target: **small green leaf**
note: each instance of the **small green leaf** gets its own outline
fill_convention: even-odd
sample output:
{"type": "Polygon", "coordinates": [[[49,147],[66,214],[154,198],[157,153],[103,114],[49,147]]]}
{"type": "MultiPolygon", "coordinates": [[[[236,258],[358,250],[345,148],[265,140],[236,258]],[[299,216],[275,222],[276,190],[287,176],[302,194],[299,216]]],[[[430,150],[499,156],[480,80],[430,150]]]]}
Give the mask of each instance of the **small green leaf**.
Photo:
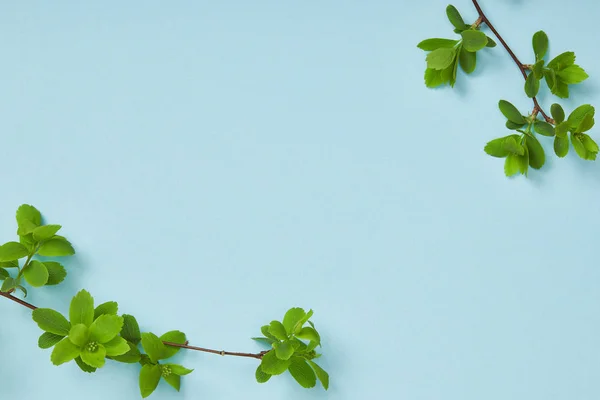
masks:
{"type": "MultiPolygon", "coordinates": [[[[180,344],[185,344],[187,339],[185,334],[180,331],[174,330],[166,333],[162,335],[159,339],[164,342],[170,342],[180,344]]],[[[171,357],[178,353],[180,349],[179,347],[170,346],[166,345],[163,353],[160,359],[166,359],[171,357]]]]}
{"type": "Polygon", "coordinates": [[[585,115],[583,119],[578,126],[574,131],[578,133],[586,132],[591,129],[594,125],[595,124],[594,115],[591,113],[589,113],[585,115]]]}
{"type": "Polygon", "coordinates": [[[439,48],[451,48],[455,46],[458,42],[457,40],[446,39],[440,38],[430,38],[432,39],[427,39],[420,42],[417,46],[419,48],[426,51],[431,51],[436,50],[439,48]]]}
{"type": "Polygon", "coordinates": [[[599,148],[597,143],[588,135],[586,134],[581,134],[581,138],[580,139],[588,152],[589,153],[594,153],[594,157],[595,159],[595,154],[599,152],[599,148]]]}
{"type": "Polygon", "coordinates": [[[539,60],[543,58],[547,52],[548,48],[548,38],[544,31],[538,31],[533,35],[532,42],[533,49],[537,60],[539,60]]]}
{"type": "Polygon", "coordinates": [[[126,314],[122,315],[124,322],[120,335],[127,340],[137,345],[141,340],[141,335],[138,323],[134,316],[126,314]]]}
{"type": "Polygon", "coordinates": [[[308,360],[307,361],[312,368],[313,368],[315,372],[317,377],[323,386],[325,390],[328,390],[329,384],[329,377],[328,373],[324,370],[317,364],[312,361],[308,360]]]}
{"type": "Polygon", "coordinates": [[[152,333],[142,333],[141,343],[146,353],[150,358],[153,363],[158,362],[162,357],[165,352],[165,346],[162,342],[157,336],[152,333]]]}
{"type": "Polygon", "coordinates": [[[449,20],[452,25],[457,29],[464,29],[465,25],[466,25],[463,18],[462,17],[458,10],[452,5],[448,5],[446,9],[446,13],[449,20]]]}
{"type": "Polygon", "coordinates": [[[495,139],[487,143],[484,150],[488,155],[499,158],[503,158],[509,155],[510,153],[504,145],[505,139],[504,137],[502,138],[495,139]]]}
{"type": "Polygon", "coordinates": [[[63,315],[54,310],[46,308],[38,308],[32,311],[32,318],[42,330],[58,335],[67,336],[71,328],[71,324],[66,319],[63,315]]]}
{"type": "Polygon", "coordinates": [[[140,362],[141,358],[141,354],[136,345],[131,342],[127,341],[128,347],[129,345],[129,350],[124,354],[116,356],[111,356],[110,358],[116,361],[126,363],[136,363],[140,362]]]}
{"type": "Polygon", "coordinates": [[[559,105],[561,104],[554,103],[551,107],[551,114],[553,119],[555,120],[556,124],[559,124],[563,122],[565,118],[565,114],[564,109],[559,105]]]}
{"type": "Polygon", "coordinates": [[[530,73],[527,77],[526,81],[525,82],[524,88],[526,95],[530,98],[537,96],[539,89],[540,85],[539,80],[537,80],[533,73],[530,73]]]}
{"type": "Polygon", "coordinates": [[[39,337],[38,342],[38,346],[43,349],[47,349],[52,347],[59,342],[65,337],[61,335],[57,335],[49,332],[45,332],[39,337]]]}
{"type": "Polygon", "coordinates": [[[593,117],[595,113],[594,107],[588,104],[585,104],[578,107],[572,111],[568,118],[568,123],[571,130],[576,130],[580,125],[588,113],[593,117]]]}
{"type": "Polygon", "coordinates": [[[513,154],[521,156],[524,155],[525,150],[523,146],[521,145],[520,141],[520,137],[517,135],[511,135],[504,138],[503,145],[505,150],[510,153],[513,154]]]}
{"type": "Polygon", "coordinates": [[[274,350],[265,354],[262,359],[260,365],[262,370],[266,373],[272,375],[279,375],[286,371],[290,364],[290,360],[282,360],[277,357],[274,350]]]}
{"type": "Polygon", "coordinates": [[[56,262],[49,261],[45,261],[44,264],[49,274],[48,280],[46,285],[57,285],[62,282],[65,278],[67,274],[65,269],[60,263],[56,262]]]}
{"type": "Polygon", "coordinates": [[[276,339],[281,340],[285,340],[289,337],[284,326],[281,322],[275,320],[270,322],[269,331],[276,339]]]}
{"type": "Polygon", "coordinates": [[[12,260],[10,261],[6,261],[0,262],[0,267],[3,268],[17,268],[19,267],[19,263],[18,260],[12,260]]]}
{"type": "Polygon", "coordinates": [[[553,94],[557,89],[557,79],[555,71],[552,69],[544,69],[544,75],[546,83],[548,87],[551,91],[553,94]]]}
{"type": "Polygon", "coordinates": [[[17,260],[21,258],[29,256],[29,251],[23,244],[16,242],[8,242],[0,246],[0,262],[7,262],[17,260]]]}
{"type": "Polygon", "coordinates": [[[170,368],[172,373],[181,376],[187,375],[194,371],[192,370],[194,369],[188,369],[180,365],[176,364],[165,364],[165,367],[169,367],[170,368]]]}
{"type": "Polygon", "coordinates": [[[253,337],[252,340],[254,340],[264,345],[271,347],[275,340],[269,338],[263,337],[253,337]]]}
{"type": "Polygon", "coordinates": [[[90,326],[90,339],[98,342],[99,343],[106,343],[111,341],[121,331],[123,324],[123,318],[116,315],[105,314],[98,317],[90,326]]]}
{"type": "Polygon", "coordinates": [[[544,165],[545,161],[545,153],[543,148],[539,142],[534,136],[526,135],[525,137],[526,143],[528,150],[529,157],[528,161],[530,166],[535,169],[540,169],[544,165]]]}
{"type": "Polygon", "coordinates": [[[32,260],[23,270],[23,275],[25,279],[31,286],[35,287],[39,287],[44,286],[47,282],[49,278],[49,273],[45,265],[41,262],[36,260],[32,260]]]}
{"type": "Polygon", "coordinates": [[[40,226],[36,228],[32,231],[34,240],[39,242],[47,240],[51,238],[61,229],[61,225],[43,225],[45,226],[40,226]]]}
{"type": "Polygon", "coordinates": [[[118,303],[117,303],[113,301],[109,301],[99,305],[95,308],[94,313],[94,320],[98,318],[99,316],[107,314],[110,315],[117,315],[118,311],[118,303]]]}
{"type": "Polygon", "coordinates": [[[320,337],[318,333],[314,328],[310,327],[303,327],[296,335],[296,337],[301,339],[313,341],[320,343],[320,337]]]}
{"type": "Polygon", "coordinates": [[[271,375],[266,373],[262,370],[261,365],[259,365],[256,370],[255,375],[256,381],[259,383],[266,383],[271,377],[271,375]]]}
{"type": "Polygon", "coordinates": [[[152,394],[158,385],[161,375],[161,368],[157,365],[146,364],[142,368],[140,372],[139,381],[140,392],[142,397],[145,398],[152,394]]]}
{"type": "Polygon", "coordinates": [[[70,305],[69,316],[71,324],[76,325],[74,324],[82,323],[87,326],[91,325],[94,319],[94,302],[93,298],[90,293],[85,290],[80,290],[73,298],[70,305]]]}
{"type": "Polygon", "coordinates": [[[283,325],[288,335],[289,334],[293,334],[302,327],[298,326],[305,316],[306,315],[305,311],[301,308],[295,307],[297,308],[292,308],[287,311],[283,319],[283,325]]]}
{"type": "Polygon", "coordinates": [[[499,108],[502,113],[507,119],[516,124],[520,124],[524,125],[526,122],[525,118],[521,114],[515,106],[509,102],[505,100],[499,100],[499,108]]]}
{"type": "Polygon", "coordinates": [[[569,142],[568,137],[564,136],[559,136],[557,135],[554,140],[554,148],[555,154],[559,157],[564,157],[568,154],[569,148],[569,142]]]}
{"type": "Polygon", "coordinates": [[[39,211],[34,207],[30,205],[24,204],[17,209],[16,215],[16,219],[18,224],[18,229],[17,234],[21,236],[31,233],[35,228],[41,224],[41,215],[39,211]]]}
{"type": "Polygon", "coordinates": [[[519,173],[526,175],[527,174],[528,160],[528,156],[523,155],[523,156],[518,155],[514,154],[509,154],[505,161],[505,173],[507,177],[513,176],[519,173]]]}
{"type": "Polygon", "coordinates": [[[63,256],[69,256],[75,254],[75,251],[70,242],[65,238],[61,236],[55,235],[53,238],[46,241],[41,245],[37,253],[42,256],[56,257],[63,256]]]}
{"type": "Polygon", "coordinates": [[[563,121],[555,126],[555,135],[558,136],[562,137],[566,137],[567,134],[569,130],[569,125],[568,121],[563,121]]]}
{"type": "Polygon", "coordinates": [[[543,78],[544,74],[543,70],[544,64],[544,60],[539,60],[539,61],[535,63],[532,69],[532,72],[534,76],[537,80],[541,80],[543,78]]]}
{"type": "Polygon", "coordinates": [[[97,369],[88,365],[81,360],[81,357],[78,357],[74,359],[77,365],[78,365],[81,370],[87,373],[94,373],[97,369]]]}
{"type": "Polygon", "coordinates": [[[74,344],[79,347],[81,347],[88,342],[89,336],[90,336],[88,327],[80,322],[79,324],[73,325],[69,333],[69,340],[74,344]]]}
{"type": "Polygon", "coordinates": [[[476,69],[477,57],[476,52],[470,52],[461,47],[459,55],[459,59],[460,65],[464,72],[468,74],[472,73],[476,69]]]}
{"type": "Polygon", "coordinates": [[[0,280],[3,280],[11,276],[10,275],[5,269],[0,267],[0,280]]]}
{"type": "Polygon", "coordinates": [[[428,68],[436,70],[443,70],[447,68],[451,65],[454,60],[456,56],[456,50],[453,48],[438,48],[427,55],[426,59],[428,68]]]}
{"type": "Polygon", "coordinates": [[[130,347],[127,341],[119,336],[117,336],[108,342],[104,344],[106,351],[106,355],[112,357],[124,355],[130,351],[130,347]]]}
{"type": "Polygon", "coordinates": [[[577,84],[582,82],[586,80],[589,76],[584,69],[576,65],[572,65],[558,72],[557,74],[565,84],[577,84]]]}
{"type": "Polygon", "coordinates": [[[3,282],[2,287],[1,285],[0,291],[5,292],[5,293],[10,291],[11,289],[15,289],[18,285],[17,281],[13,278],[11,277],[7,277],[3,282]]]}
{"type": "Polygon", "coordinates": [[[517,130],[523,127],[523,124],[514,123],[514,122],[507,120],[505,124],[506,127],[511,130],[517,130]]]}
{"type": "Polygon", "coordinates": [[[497,46],[496,42],[491,38],[492,37],[487,36],[487,42],[486,47],[491,48],[493,48],[497,46]]]}
{"type": "Polygon", "coordinates": [[[313,388],[316,384],[316,377],[315,373],[304,358],[300,357],[292,357],[291,362],[289,367],[289,371],[292,376],[302,387],[307,388],[313,388]]]}
{"type": "Polygon", "coordinates": [[[279,340],[269,332],[270,325],[265,325],[261,327],[261,331],[266,338],[274,340],[279,340]]]}
{"type": "Polygon", "coordinates": [[[92,351],[86,346],[83,347],[80,357],[81,357],[82,361],[91,367],[97,368],[101,368],[105,365],[106,350],[102,344],[98,344],[96,350],[92,351]]]}
{"type": "Polygon", "coordinates": [[[273,347],[275,351],[276,356],[281,360],[288,360],[294,353],[294,348],[289,340],[285,340],[287,341],[279,342],[275,342],[273,343],[273,347]]]}
{"type": "Polygon", "coordinates": [[[163,376],[163,379],[171,386],[176,390],[179,391],[180,389],[181,381],[181,377],[178,375],[172,374],[170,374],[166,376],[163,376]]]}
{"type": "Polygon", "coordinates": [[[480,50],[487,46],[487,36],[483,32],[476,30],[466,30],[460,33],[463,39],[463,48],[470,52],[475,52],[480,50]]]}
{"type": "Polygon", "coordinates": [[[571,134],[571,141],[576,152],[579,156],[581,158],[585,160],[589,159],[588,158],[588,152],[583,143],[579,135],[580,134],[571,134]]]}
{"type": "Polygon", "coordinates": [[[564,52],[556,57],[548,63],[548,68],[556,71],[557,72],[562,70],[569,66],[574,65],[575,59],[575,54],[572,52],[564,52]]]}
{"type": "Polygon", "coordinates": [[[55,345],[51,355],[51,360],[54,365],[60,365],[67,362],[71,361],[80,355],[80,348],[72,343],[68,338],[64,338],[59,342],[55,345]]]}
{"type": "Polygon", "coordinates": [[[537,133],[542,135],[551,137],[555,135],[555,131],[554,127],[550,124],[544,121],[538,120],[537,119],[534,123],[534,128],[537,133]]]}

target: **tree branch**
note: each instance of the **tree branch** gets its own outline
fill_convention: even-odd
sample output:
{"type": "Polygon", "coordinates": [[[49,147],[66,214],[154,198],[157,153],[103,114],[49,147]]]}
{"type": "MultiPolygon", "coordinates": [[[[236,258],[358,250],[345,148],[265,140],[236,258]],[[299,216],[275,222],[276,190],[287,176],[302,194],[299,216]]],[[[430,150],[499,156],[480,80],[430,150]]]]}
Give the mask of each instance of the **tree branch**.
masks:
{"type": "MultiPolygon", "coordinates": [[[[487,25],[509,54],[519,69],[524,78],[527,79],[527,74],[526,69],[524,65],[518,58],[503,38],[491,23],[483,11],[477,0],[472,0],[473,3],[479,15],[479,20],[487,25]]],[[[533,112],[534,116],[539,112],[544,118],[548,123],[554,124],[556,122],[545,113],[537,101],[536,97],[532,98],[534,106],[533,112]]]]}
{"type": "MultiPolygon", "coordinates": [[[[223,356],[233,356],[242,357],[253,358],[261,360],[268,351],[263,351],[259,353],[245,353],[214,350],[212,349],[190,346],[187,341],[183,344],[174,343],[174,342],[163,341],[163,344],[174,347],[178,347],[184,349],[216,354],[223,356]]],[[[9,291],[8,293],[0,291],[0,296],[4,297],[32,310],[39,308],[14,296],[9,291]]]]}

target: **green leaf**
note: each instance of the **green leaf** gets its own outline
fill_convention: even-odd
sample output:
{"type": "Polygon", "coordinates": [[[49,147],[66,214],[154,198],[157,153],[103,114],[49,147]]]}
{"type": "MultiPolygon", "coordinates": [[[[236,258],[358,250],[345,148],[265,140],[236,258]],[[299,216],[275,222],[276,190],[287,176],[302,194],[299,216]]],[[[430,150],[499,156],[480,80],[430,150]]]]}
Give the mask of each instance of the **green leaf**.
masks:
{"type": "Polygon", "coordinates": [[[111,357],[123,355],[130,351],[130,347],[127,341],[121,337],[117,336],[113,338],[113,339],[106,343],[104,345],[106,351],[106,355],[111,357]]]}
{"type": "Polygon", "coordinates": [[[324,370],[317,364],[312,361],[308,360],[307,361],[311,367],[312,367],[315,372],[317,377],[323,386],[325,390],[328,390],[329,384],[329,377],[328,373],[324,370]]]}
{"type": "Polygon", "coordinates": [[[487,36],[483,32],[476,30],[464,30],[461,34],[463,41],[463,48],[470,52],[475,52],[480,50],[487,46],[487,36]]]}
{"type": "Polygon", "coordinates": [[[592,113],[589,113],[585,115],[585,116],[578,126],[574,131],[578,133],[580,133],[585,132],[589,130],[594,126],[595,122],[594,117],[592,113]]]}
{"type": "Polygon", "coordinates": [[[533,73],[530,73],[527,77],[526,81],[525,82],[524,88],[526,95],[530,98],[537,96],[539,90],[540,84],[538,80],[535,77],[533,73]]]}
{"type": "Polygon", "coordinates": [[[62,282],[65,278],[67,274],[65,269],[60,263],[56,262],[49,261],[45,261],[44,264],[48,272],[49,276],[46,285],[57,285],[62,282]]]}
{"type": "MultiPolygon", "coordinates": [[[[170,342],[180,344],[185,344],[187,339],[185,334],[180,331],[174,330],[166,333],[162,335],[159,339],[164,342],[170,342]]],[[[160,359],[166,359],[171,357],[178,353],[180,349],[179,347],[165,345],[165,349],[160,359]]]]}
{"type": "Polygon", "coordinates": [[[274,342],[273,345],[274,350],[277,357],[278,358],[282,360],[288,360],[294,353],[294,348],[289,340],[285,340],[287,341],[279,342],[274,342]]]}
{"type": "Polygon", "coordinates": [[[523,124],[514,123],[511,121],[507,120],[505,124],[505,126],[509,129],[513,130],[517,130],[523,127],[523,124]]]}
{"type": "Polygon", "coordinates": [[[47,240],[51,238],[61,229],[61,225],[43,225],[45,226],[40,226],[36,228],[32,231],[34,240],[39,242],[47,240]]]}
{"type": "Polygon", "coordinates": [[[476,64],[477,56],[475,52],[470,52],[461,47],[459,55],[459,59],[460,65],[464,72],[468,74],[472,73],[476,69],[476,64]]]}
{"type": "Polygon", "coordinates": [[[453,48],[438,48],[427,55],[426,59],[428,68],[436,70],[443,70],[447,68],[451,65],[454,60],[456,56],[456,50],[453,48]]]}
{"type": "Polygon", "coordinates": [[[127,341],[128,347],[129,345],[129,350],[124,354],[116,356],[110,356],[110,358],[116,361],[126,363],[136,363],[140,362],[141,354],[136,345],[131,342],[127,341]]]}
{"type": "Polygon", "coordinates": [[[117,315],[118,311],[118,303],[117,303],[113,301],[109,301],[99,305],[95,308],[94,313],[94,320],[98,318],[99,316],[107,314],[110,315],[117,315]]]}
{"type": "Polygon", "coordinates": [[[165,352],[165,346],[162,342],[157,336],[152,333],[142,333],[141,343],[146,353],[150,358],[153,363],[158,362],[162,357],[165,352]]]}
{"type": "Polygon", "coordinates": [[[548,87],[551,91],[553,94],[557,89],[556,90],[557,85],[557,79],[555,71],[552,69],[544,69],[544,76],[548,87]]]}
{"type": "Polygon", "coordinates": [[[90,334],[89,330],[87,326],[81,323],[73,325],[69,333],[69,339],[75,346],[81,347],[87,343],[89,338],[90,334]]]}
{"type": "Polygon", "coordinates": [[[70,304],[69,317],[71,324],[76,325],[74,324],[82,323],[89,327],[92,323],[94,319],[94,302],[93,298],[90,293],[85,290],[81,290],[74,296],[70,304]]]}
{"type": "Polygon", "coordinates": [[[0,246],[0,262],[7,262],[17,260],[21,258],[29,256],[29,251],[23,244],[16,242],[8,242],[0,246]]]}
{"type": "Polygon", "coordinates": [[[161,368],[157,365],[146,364],[142,368],[140,372],[139,381],[140,392],[142,397],[145,398],[152,394],[158,385],[161,375],[161,368]]]}
{"type": "Polygon", "coordinates": [[[60,365],[67,362],[71,361],[80,355],[80,348],[72,343],[68,338],[64,338],[59,342],[55,345],[51,355],[51,360],[54,365],[60,365]]]}
{"type": "Polygon", "coordinates": [[[105,363],[106,352],[105,347],[101,344],[97,344],[97,347],[95,351],[91,351],[89,347],[85,346],[83,348],[80,356],[82,361],[91,367],[98,368],[102,368],[105,363]]]}
{"type": "Polygon", "coordinates": [[[543,148],[539,142],[534,136],[526,135],[525,138],[528,149],[529,159],[529,166],[535,169],[540,169],[544,165],[545,161],[545,153],[543,148]]]}
{"type": "Polygon", "coordinates": [[[0,268],[17,268],[19,267],[19,263],[18,260],[13,260],[9,261],[6,261],[0,262],[0,268]]]}
{"type": "Polygon", "coordinates": [[[582,82],[588,78],[589,76],[584,69],[576,65],[572,65],[558,72],[557,74],[565,84],[577,84],[582,82]]]}
{"type": "Polygon", "coordinates": [[[118,335],[122,328],[123,324],[123,318],[116,315],[105,314],[100,316],[91,324],[90,329],[90,339],[98,342],[99,343],[106,343],[110,341],[118,335]]]}
{"type": "Polygon", "coordinates": [[[457,29],[464,29],[465,25],[466,25],[463,18],[462,17],[458,10],[452,5],[448,5],[446,9],[446,13],[449,20],[452,25],[457,29]]]}
{"type": "Polygon", "coordinates": [[[487,42],[486,47],[491,48],[497,47],[495,46],[497,45],[496,43],[491,37],[487,36],[487,42]]]}
{"type": "Polygon", "coordinates": [[[61,256],[69,256],[75,254],[75,251],[70,242],[66,238],[57,235],[52,238],[46,241],[41,245],[37,253],[42,256],[56,257],[61,256]]]}
{"type": "Polygon", "coordinates": [[[33,234],[30,234],[22,236],[19,237],[19,241],[22,245],[26,247],[29,253],[33,253],[37,245],[37,244],[33,238],[33,234]]]}
{"type": "Polygon", "coordinates": [[[527,172],[529,161],[529,159],[527,147],[524,147],[525,151],[524,155],[509,154],[505,161],[505,174],[509,177],[520,173],[527,176],[527,172]]]}
{"type": "Polygon", "coordinates": [[[551,107],[551,114],[553,119],[555,120],[556,124],[559,124],[563,122],[565,118],[565,114],[564,109],[559,105],[561,104],[554,103],[551,107]]]}
{"type": "Polygon", "coordinates": [[[269,331],[276,339],[281,340],[285,340],[289,337],[288,336],[287,332],[284,326],[281,322],[275,320],[270,322],[269,331]]]}
{"type": "Polygon", "coordinates": [[[122,329],[120,333],[121,337],[122,337],[131,342],[137,345],[141,340],[141,336],[139,326],[134,316],[126,314],[123,314],[122,317],[124,321],[122,329]]]}
{"type": "Polygon", "coordinates": [[[307,388],[313,388],[316,384],[316,377],[315,373],[304,358],[298,357],[292,357],[291,362],[289,367],[289,371],[292,376],[302,387],[307,388]]]}
{"type": "Polygon", "coordinates": [[[567,137],[565,136],[559,136],[557,135],[554,140],[554,148],[555,154],[559,157],[564,157],[568,154],[569,146],[569,141],[567,137]]]}
{"type": "Polygon", "coordinates": [[[262,359],[260,365],[262,370],[266,373],[270,375],[279,375],[286,371],[290,364],[290,360],[282,360],[277,357],[274,350],[265,354],[262,359]]]}
{"type": "Polygon", "coordinates": [[[599,148],[597,144],[589,135],[585,134],[581,134],[580,140],[581,140],[588,153],[594,153],[594,157],[595,159],[595,154],[599,152],[599,148]]]}
{"type": "Polygon", "coordinates": [[[446,39],[440,38],[430,38],[432,39],[427,39],[420,42],[417,46],[419,48],[426,51],[431,51],[435,50],[439,48],[451,48],[455,46],[458,42],[457,40],[446,39]]]}
{"type": "Polygon", "coordinates": [[[11,289],[15,289],[18,285],[17,281],[13,278],[11,277],[6,277],[0,289],[0,291],[5,292],[5,293],[10,291],[11,289]]]}
{"type": "Polygon", "coordinates": [[[251,339],[256,341],[260,343],[269,346],[270,348],[275,341],[275,340],[269,338],[263,337],[255,337],[251,338],[251,339]]]}
{"type": "Polygon", "coordinates": [[[58,335],[67,336],[71,328],[71,325],[63,315],[54,310],[46,308],[38,308],[32,311],[32,318],[42,330],[58,335]]]}
{"type": "Polygon", "coordinates": [[[539,61],[535,63],[532,69],[532,73],[537,80],[541,80],[543,78],[544,74],[543,70],[544,64],[544,60],[539,60],[539,61]]]}
{"type": "Polygon", "coordinates": [[[524,155],[525,149],[524,151],[524,147],[520,144],[520,137],[517,135],[511,135],[504,138],[504,140],[503,145],[505,150],[509,153],[521,156],[524,155]]]}
{"type": "Polygon", "coordinates": [[[556,136],[565,137],[566,137],[567,134],[569,130],[569,125],[568,121],[563,121],[555,126],[555,132],[556,136]]]}
{"type": "Polygon", "coordinates": [[[25,279],[31,286],[35,287],[39,287],[44,286],[47,282],[49,278],[49,273],[45,265],[41,262],[36,260],[32,260],[23,270],[23,275],[25,279]]]}
{"type": "Polygon", "coordinates": [[[262,370],[261,365],[259,365],[256,370],[255,375],[256,381],[259,383],[265,383],[270,379],[272,375],[266,373],[262,370]]]}
{"type": "Polygon", "coordinates": [[[96,371],[96,368],[90,366],[83,362],[80,357],[78,357],[74,359],[77,365],[78,365],[81,370],[87,373],[92,373],[96,371]]]}
{"type": "Polygon", "coordinates": [[[555,131],[554,127],[550,124],[544,121],[538,120],[537,119],[534,123],[534,128],[537,133],[542,135],[551,137],[555,135],[555,131]]]}
{"type": "Polygon", "coordinates": [[[499,100],[499,108],[503,115],[510,121],[516,124],[520,124],[525,125],[526,121],[519,111],[514,105],[509,102],[505,100],[499,100]]]}
{"type": "Polygon", "coordinates": [[[41,224],[41,215],[39,211],[34,207],[30,205],[24,204],[17,209],[16,215],[16,219],[18,224],[18,229],[17,234],[21,236],[31,233],[35,228],[41,224]]]}
{"type": "Polygon", "coordinates": [[[0,280],[3,280],[11,276],[10,275],[5,269],[4,269],[0,267],[0,280]]]}
{"type": "Polygon", "coordinates": [[[539,60],[543,58],[547,52],[548,48],[548,38],[544,31],[538,31],[533,35],[532,42],[533,49],[537,60],[539,60]]]}
{"type": "Polygon", "coordinates": [[[194,371],[192,370],[194,369],[188,369],[180,365],[176,364],[165,364],[165,367],[169,367],[170,368],[172,373],[181,376],[187,375],[194,371]]]}
{"type": "Polygon", "coordinates": [[[166,376],[163,376],[163,379],[171,386],[176,390],[179,391],[180,389],[181,381],[181,377],[178,375],[172,374],[170,374],[166,376]]]}
{"type": "Polygon", "coordinates": [[[594,107],[588,104],[585,104],[578,107],[572,111],[568,118],[568,123],[571,130],[576,130],[580,125],[588,113],[593,117],[595,113],[594,107]]]}
{"type": "Polygon", "coordinates": [[[564,52],[556,57],[548,63],[548,68],[557,71],[555,72],[561,71],[567,67],[574,65],[575,59],[575,54],[572,52],[564,52]]]}
{"type": "Polygon", "coordinates": [[[301,328],[301,322],[307,313],[301,308],[295,307],[297,308],[292,308],[287,311],[283,319],[283,325],[287,334],[292,334],[301,328]]]}
{"type": "Polygon", "coordinates": [[[310,327],[303,327],[296,335],[296,337],[301,339],[313,341],[320,343],[320,337],[318,333],[314,328],[310,327]]]}
{"type": "Polygon", "coordinates": [[[38,346],[43,349],[47,349],[52,347],[59,342],[65,337],[61,335],[57,335],[49,332],[45,332],[39,337],[38,342],[38,346]]]}
{"type": "Polygon", "coordinates": [[[585,160],[589,159],[588,158],[588,152],[578,134],[571,134],[571,141],[576,152],[579,156],[581,158],[585,160]]]}

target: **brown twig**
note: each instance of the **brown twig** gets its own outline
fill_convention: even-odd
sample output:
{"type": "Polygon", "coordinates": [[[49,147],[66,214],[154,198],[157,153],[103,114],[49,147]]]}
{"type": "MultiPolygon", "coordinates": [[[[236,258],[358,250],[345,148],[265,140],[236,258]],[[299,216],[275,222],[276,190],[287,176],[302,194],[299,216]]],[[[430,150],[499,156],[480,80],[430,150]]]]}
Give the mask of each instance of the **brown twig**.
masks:
{"type": "MultiPolygon", "coordinates": [[[[487,25],[503,46],[509,54],[521,72],[524,78],[527,79],[526,67],[518,58],[503,38],[491,23],[483,11],[477,0],[472,0],[473,3],[479,15],[478,21],[480,20],[487,25]]],[[[532,114],[535,116],[539,112],[544,118],[548,123],[554,124],[556,122],[545,113],[539,104],[536,98],[537,97],[533,97],[534,108],[532,114]]]]}
{"type": "MultiPolygon", "coordinates": [[[[185,349],[221,355],[222,356],[232,356],[253,358],[261,360],[268,351],[263,351],[259,353],[245,353],[214,350],[212,349],[190,346],[187,341],[183,344],[174,343],[174,342],[163,341],[163,345],[164,344],[168,346],[177,347],[185,349]]],[[[6,293],[4,292],[0,292],[0,296],[4,297],[32,310],[37,309],[37,307],[14,296],[10,292],[6,293]]]]}

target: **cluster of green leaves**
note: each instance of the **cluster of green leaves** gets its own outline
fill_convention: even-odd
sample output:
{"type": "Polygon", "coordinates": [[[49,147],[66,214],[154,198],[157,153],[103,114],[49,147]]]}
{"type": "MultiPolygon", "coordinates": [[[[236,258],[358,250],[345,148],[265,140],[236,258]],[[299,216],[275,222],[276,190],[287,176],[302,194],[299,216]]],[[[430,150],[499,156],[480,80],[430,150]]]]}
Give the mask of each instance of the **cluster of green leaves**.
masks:
{"type": "Polygon", "coordinates": [[[494,157],[505,158],[505,175],[510,176],[519,174],[527,175],[529,166],[538,170],[545,164],[545,151],[536,137],[536,133],[543,136],[554,137],[554,150],[556,155],[561,158],[567,155],[570,147],[569,138],[577,154],[584,160],[595,160],[599,149],[598,145],[586,132],[593,127],[595,110],[591,105],[582,105],[572,111],[566,120],[564,110],[557,102],[551,106],[551,113],[556,125],[540,120],[534,115],[524,116],[514,105],[502,99],[499,103],[500,112],[507,118],[506,127],[519,133],[506,136],[488,142],[484,149],[486,153],[494,157]]]}
{"type": "Polygon", "coordinates": [[[314,315],[312,310],[306,312],[301,308],[290,308],[285,314],[282,322],[275,320],[271,321],[269,325],[262,326],[261,331],[264,336],[252,338],[255,340],[268,346],[272,349],[264,355],[255,373],[256,380],[260,383],[265,383],[274,375],[280,375],[287,371],[302,387],[311,388],[315,386],[318,379],[327,391],[329,384],[329,374],[313,361],[321,355],[316,352],[316,348],[321,346],[320,336],[310,318],[314,315]],[[311,326],[304,326],[307,322],[311,326]]]}
{"type": "Polygon", "coordinates": [[[46,285],[57,285],[65,279],[67,273],[63,265],[54,261],[41,261],[35,258],[36,256],[51,257],[69,256],[75,254],[74,248],[66,238],[57,234],[62,225],[48,224],[42,224],[41,213],[32,205],[22,204],[15,213],[18,226],[17,233],[19,241],[11,241],[0,246],[0,278],[3,282],[0,289],[3,293],[19,289],[27,296],[27,290],[23,285],[24,281],[33,287],[40,287],[46,285]],[[20,259],[24,259],[22,266],[20,259]],[[12,275],[10,271],[16,271],[12,275]]]}
{"type": "Polygon", "coordinates": [[[446,9],[446,13],[450,22],[454,27],[454,32],[460,35],[460,39],[432,38],[421,41],[417,46],[424,51],[429,51],[426,58],[427,64],[427,68],[425,72],[425,82],[427,87],[436,87],[447,83],[453,87],[456,81],[457,72],[459,64],[464,73],[471,74],[476,69],[477,61],[477,52],[487,47],[495,47],[496,43],[489,37],[478,29],[477,24],[470,25],[465,23],[463,18],[457,9],[453,5],[448,5],[446,9]]]}
{"type": "Polygon", "coordinates": [[[537,96],[540,86],[540,81],[544,79],[548,87],[553,94],[561,98],[569,98],[569,85],[581,83],[589,77],[583,68],[575,64],[576,57],[574,52],[569,51],[560,54],[546,64],[544,59],[547,53],[549,44],[548,36],[542,31],[538,31],[533,35],[532,44],[536,63],[526,66],[529,71],[524,88],[528,97],[532,98],[537,96]]]}
{"type": "Polygon", "coordinates": [[[107,359],[125,363],[140,363],[139,387],[142,397],[148,397],[157,387],[161,378],[178,391],[180,387],[180,376],[188,374],[193,371],[176,364],[162,364],[158,361],[170,358],[179,351],[178,347],[164,345],[163,341],[183,344],[186,340],[185,334],[179,331],[171,331],[159,337],[151,333],[141,333],[136,319],[130,315],[118,315],[118,303],[111,301],[94,307],[94,300],[88,291],[81,290],[72,299],[69,310],[69,320],[57,311],[47,308],[38,308],[33,311],[32,318],[44,332],[39,338],[38,344],[41,349],[53,348],[50,359],[55,366],[74,361],[84,372],[91,373],[104,366],[107,359]],[[140,342],[145,354],[138,349],[140,342]]]}

